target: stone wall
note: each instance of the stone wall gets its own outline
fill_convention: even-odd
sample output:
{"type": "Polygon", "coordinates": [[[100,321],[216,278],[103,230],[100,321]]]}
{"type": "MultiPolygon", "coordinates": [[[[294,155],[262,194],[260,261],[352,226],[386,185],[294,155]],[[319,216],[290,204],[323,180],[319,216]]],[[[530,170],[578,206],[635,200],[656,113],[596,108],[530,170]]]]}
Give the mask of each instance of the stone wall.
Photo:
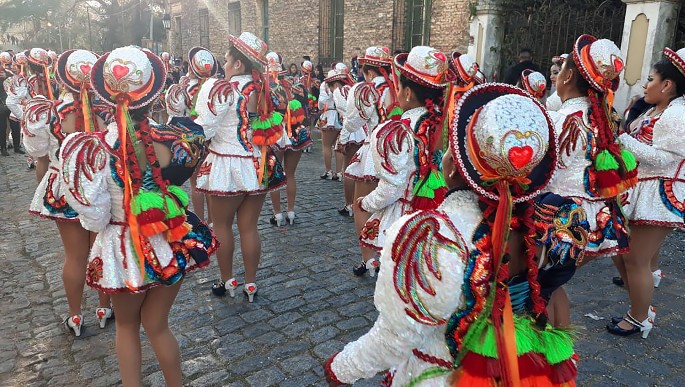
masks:
{"type": "MultiPolygon", "coordinates": [[[[280,53],[284,59],[284,63],[300,63],[303,55],[310,55],[314,63],[318,62],[319,56],[326,54],[319,52],[322,33],[320,23],[321,4],[326,0],[238,0],[240,4],[242,31],[250,31],[263,38],[262,6],[268,2],[269,28],[269,48],[280,53]]],[[[343,61],[348,64],[356,46],[363,50],[370,45],[383,45],[393,48],[401,48],[404,33],[403,6],[405,0],[344,0],[343,61]]],[[[168,34],[167,50],[173,54],[185,56],[189,48],[200,44],[200,26],[199,9],[206,8],[209,14],[209,48],[221,59],[228,48],[228,3],[224,0],[170,0],[172,27],[168,34]],[[176,26],[177,15],[181,17],[180,35],[176,26]]],[[[455,48],[465,51],[469,43],[468,24],[468,0],[432,0],[430,44],[440,50],[449,51],[455,48]]]]}

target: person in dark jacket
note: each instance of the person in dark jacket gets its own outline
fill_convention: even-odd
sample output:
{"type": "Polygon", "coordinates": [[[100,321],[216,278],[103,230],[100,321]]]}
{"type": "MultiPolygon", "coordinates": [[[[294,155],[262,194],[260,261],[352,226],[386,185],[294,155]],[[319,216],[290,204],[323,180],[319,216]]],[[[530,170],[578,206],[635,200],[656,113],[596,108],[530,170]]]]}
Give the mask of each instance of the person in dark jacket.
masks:
{"type": "MultiPolygon", "coordinates": [[[[3,67],[0,67],[0,154],[3,156],[9,156],[7,149],[7,129],[9,122],[10,111],[5,102],[7,95],[3,86],[6,79],[11,77],[14,75],[3,67]]],[[[17,125],[11,125],[12,133],[13,145],[15,152],[20,153],[20,128],[17,122],[17,125]]]]}
{"type": "Polygon", "coordinates": [[[541,72],[540,67],[533,62],[532,50],[528,48],[524,48],[519,51],[518,59],[518,63],[508,69],[502,82],[512,85],[516,85],[521,77],[521,74],[524,70],[529,69],[536,72],[541,72]]]}

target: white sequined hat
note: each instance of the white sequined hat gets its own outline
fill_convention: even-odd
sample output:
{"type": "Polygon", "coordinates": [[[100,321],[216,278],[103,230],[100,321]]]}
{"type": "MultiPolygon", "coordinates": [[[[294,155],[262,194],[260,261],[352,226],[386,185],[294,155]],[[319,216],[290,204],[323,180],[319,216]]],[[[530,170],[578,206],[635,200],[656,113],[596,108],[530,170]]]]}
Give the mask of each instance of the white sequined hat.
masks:
{"type": "Polygon", "coordinates": [[[130,109],[140,108],[154,101],[163,90],[166,78],[166,70],[160,58],[153,53],[134,46],[129,46],[116,49],[100,57],[95,63],[91,72],[91,83],[93,88],[103,101],[115,107],[119,100],[128,100],[130,109]]]}
{"type": "Polygon", "coordinates": [[[2,65],[6,65],[11,63],[12,61],[12,57],[10,53],[8,52],[4,52],[0,53],[0,64],[2,65]]]}
{"type": "Polygon", "coordinates": [[[331,82],[340,81],[346,84],[350,84],[354,83],[349,73],[349,71],[346,65],[342,63],[337,63],[334,69],[330,70],[327,75],[327,76],[323,81],[327,83],[331,82]]]}
{"type": "Polygon", "coordinates": [[[267,68],[268,72],[277,74],[278,75],[284,75],[288,72],[282,69],[282,60],[281,56],[277,53],[272,51],[266,54],[267,68]]]}
{"type": "Polygon", "coordinates": [[[48,66],[52,64],[52,60],[50,56],[47,51],[41,48],[33,48],[27,52],[27,58],[29,62],[37,65],[44,66],[48,66]]]}
{"type": "Polygon", "coordinates": [[[358,58],[358,63],[363,66],[364,64],[376,67],[388,66],[392,66],[392,56],[389,48],[381,46],[372,46],[367,48],[364,55],[358,58]]]}
{"type": "Polygon", "coordinates": [[[80,92],[82,86],[86,86],[90,84],[90,73],[94,65],[98,58],[96,54],[90,51],[84,50],[70,50],[61,54],[57,62],[56,74],[59,80],[73,92],[80,92]]]}
{"type": "Polygon", "coordinates": [[[535,97],[539,99],[544,97],[546,90],[546,79],[544,75],[538,72],[527,69],[522,72],[521,77],[521,83],[525,90],[535,97]]]}
{"type": "Polygon", "coordinates": [[[432,88],[443,88],[447,86],[448,82],[447,72],[448,68],[448,62],[445,54],[437,50],[427,46],[416,46],[408,53],[397,54],[394,59],[393,65],[400,73],[412,81],[424,86],[432,88]]]}
{"type": "Polygon", "coordinates": [[[479,65],[472,56],[455,51],[452,54],[450,64],[456,76],[458,84],[467,85],[473,81],[479,70],[479,65]]]}
{"type": "Polygon", "coordinates": [[[454,122],[449,135],[449,145],[461,174],[472,189],[480,195],[493,200],[499,200],[495,182],[505,180],[510,183],[513,202],[527,201],[538,195],[551,179],[556,163],[557,147],[553,124],[541,103],[526,92],[514,86],[497,83],[491,83],[477,86],[466,92],[457,105],[454,122]]]}
{"type": "Polygon", "coordinates": [[[563,64],[568,57],[568,54],[565,53],[560,55],[552,57],[552,63],[555,64],[559,65],[563,64]]]}
{"type": "Polygon", "coordinates": [[[619,85],[619,76],[624,68],[624,62],[620,50],[615,43],[607,39],[598,39],[590,35],[582,35],[575,41],[573,52],[573,58],[580,73],[589,83],[595,90],[605,93],[610,90],[616,91],[619,85]]]}
{"type": "Polygon", "coordinates": [[[311,73],[313,70],[313,63],[310,61],[306,60],[302,62],[301,69],[303,73],[311,73]]]}
{"type": "Polygon", "coordinates": [[[218,70],[218,64],[215,58],[210,51],[202,47],[194,47],[189,50],[188,55],[189,68],[196,77],[200,79],[205,79],[214,76],[218,70]]]}
{"type": "Polygon", "coordinates": [[[685,48],[680,49],[676,52],[667,47],[663,51],[666,58],[680,71],[683,76],[685,76],[685,48]]]}
{"type": "Polygon", "coordinates": [[[58,59],[58,55],[55,51],[51,50],[48,50],[48,55],[53,63],[58,59]]]}
{"type": "Polygon", "coordinates": [[[163,52],[160,54],[160,58],[164,61],[168,61],[170,58],[170,54],[167,52],[163,52]]]}
{"type": "Polygon", "coordinates": [[[20,52],[16,54],[14,58],[15,63],[19,65],[24,65],[28,63],[28,59],[26,53],[24,52],[20,52]]]}
{"type": "Polygon", "coordinates": [[[233,35],[229,35],[229,40],[232,46],[234,46],[250,60],[257,64],[264,66],[266,66],[266,60],[265,56],[267,52],[267,44],[252,33],[248,32],[243,32],[237,37],[233,35]]]}

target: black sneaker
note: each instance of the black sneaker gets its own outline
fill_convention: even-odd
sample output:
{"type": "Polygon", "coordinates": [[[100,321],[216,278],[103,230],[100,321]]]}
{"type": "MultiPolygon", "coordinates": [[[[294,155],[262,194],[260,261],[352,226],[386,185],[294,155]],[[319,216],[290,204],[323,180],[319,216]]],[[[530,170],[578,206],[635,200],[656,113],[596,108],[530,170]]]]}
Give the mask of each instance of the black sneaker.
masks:
{"type": "Polygon", "coordinates": [[[226,292],[225,284],[223,281],[219,280],[213,284],[212,289],[212,293],[216,296],[221,297],[225,296],[226,292]]]}
{"type": "Polygon", "coordinates": [[[624,282],[622,278],[620,277],[613,277],[612,280],[613,284],[614,284],[617,286],[622,287],[624,286],[624,282]]]}
{"type": "Polygon", "coordinates": [[[328,179],[332,177],[332,173],[329,171],[325,172],[324,174],[320,175],[320,178],[323,179],[328,179]]]}
{"type": "Polygon", "coordinates": [[[342,207],[344,208],[338,209],[338,213],[341,215],[348,217],[352,216],[353,214],[347,206],[342,207]]]}
{"type": "Polygon", "coordinates": [[[359,276],[363,276],[368,270],[366,266],[366,263],[362,261],[357,265],[353,267],[353,271],[354,275],[359,276]]]}

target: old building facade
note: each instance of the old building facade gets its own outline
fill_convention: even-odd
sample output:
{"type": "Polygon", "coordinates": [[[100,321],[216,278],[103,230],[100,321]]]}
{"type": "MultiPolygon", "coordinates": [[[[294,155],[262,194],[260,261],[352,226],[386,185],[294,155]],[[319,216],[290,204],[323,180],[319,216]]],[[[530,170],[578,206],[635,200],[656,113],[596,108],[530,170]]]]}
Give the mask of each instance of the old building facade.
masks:
{"type": "Polygon", "coordinates": [[[168,38],[168,50],[177,56],[186,53],[190,47],[201,45],[222,56],[228,48],[228,33],[235,34],[249,30],[267,41],[270,49],[279,52],[284,58],[284,63],[299,63],[303,55],[309,55],[314,62],[329,63],[335,61],[348,62],[357,48],[362,50],[371,45],[384,45],[394,49],[408,49],[416,45],[430,45],[440,50],[449,51],[456,49],[465,51],[469,43],[469,0],[241,0],[237,1],[215,0],[169,0],[172,25],[168,38]]]}

